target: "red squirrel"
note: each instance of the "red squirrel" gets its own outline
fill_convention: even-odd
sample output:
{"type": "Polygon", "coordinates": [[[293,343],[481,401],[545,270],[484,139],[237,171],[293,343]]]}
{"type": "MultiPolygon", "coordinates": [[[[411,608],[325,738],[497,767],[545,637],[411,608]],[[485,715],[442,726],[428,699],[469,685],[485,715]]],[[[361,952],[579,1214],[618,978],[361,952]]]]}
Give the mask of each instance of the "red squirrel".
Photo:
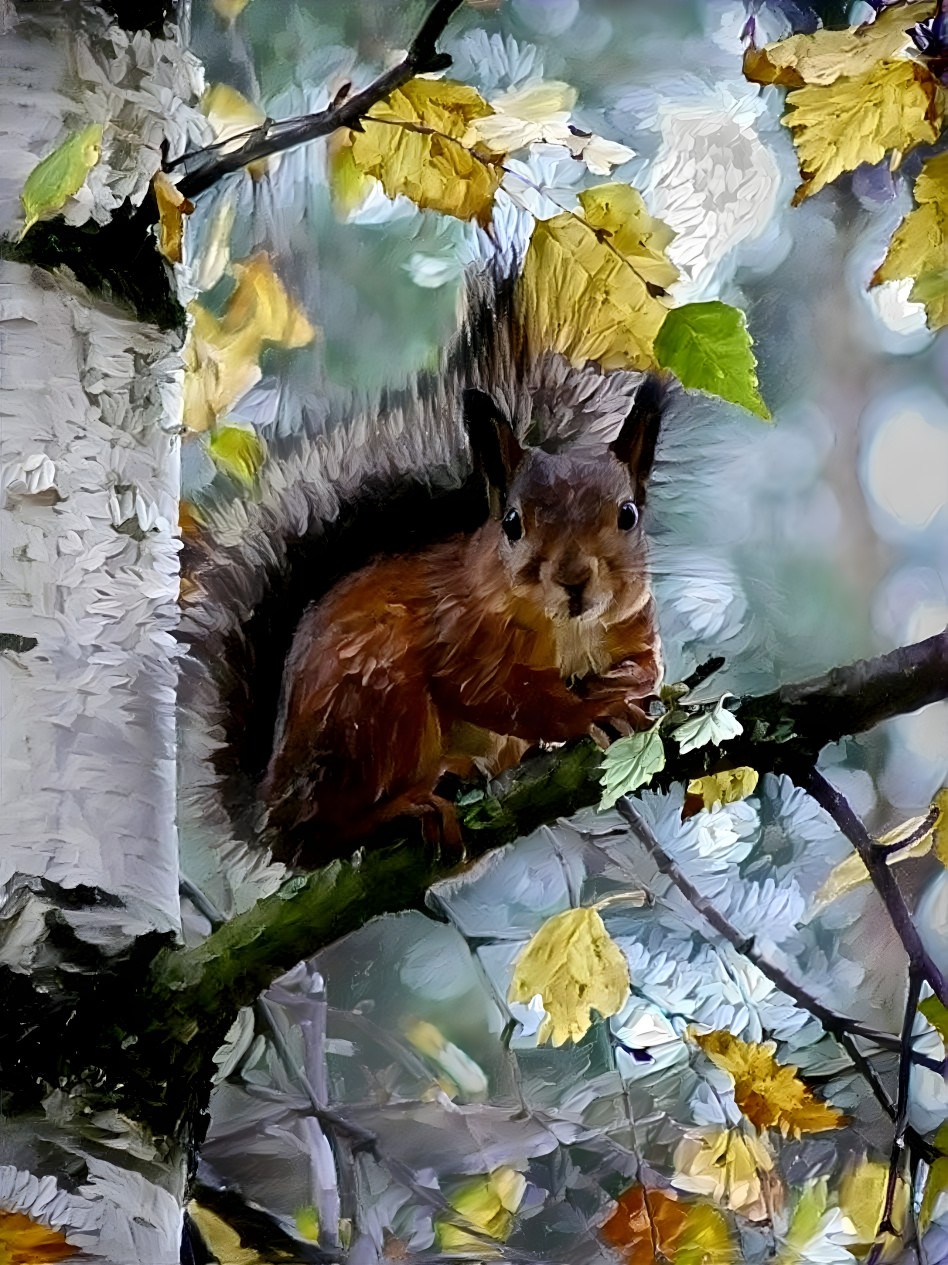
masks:
{"type": "Polygon", "coordinates": [[[435,791],[444,773],[498,772],[532,744],[577,738],[612,720],[638,729],[653,723],[643,705],[656,689],[662,665],[640,516],[660,415],[661,383],[647,377],[617,438],[595,456],[523,449],[496,403],[481,391],[464,392],[464,417],[476,464],[486,479],[494,512],[480,528],[412,553],[379,557],[338,583],[303,615],[285,666],[275,744],[261,791],[278,834],[308,824],[316,840],[357,840],[385,821],[407,813],[435,813],[446,842],[458,842],[453,810],[435,791]]]}
{"type": "Polygon", "coordinates": [[[453,805],[438,791],[443,775],[497,774],[533,745],[644,728],[661,673],[661,654],[641,517],[664,404],[664,379],[569,365],[560,355],[529,349],[508,281],[490,275],[472,285],[469,315],[437,374],[423,375],[415,386],[325,436],[273,441],[257,495],[199,509],[185,544],[186,596],[181,637],[191,647],[183,665],[182,710],[200,720],[193,758],[185,756],[185,785],[205,829],[218,833],[226,818],[248,843],[266,840],[276,858],[310,867],[350,853],[383,824],[403,815],[420,816],[427,833],[457,847],[458,831],[453,805]]]}

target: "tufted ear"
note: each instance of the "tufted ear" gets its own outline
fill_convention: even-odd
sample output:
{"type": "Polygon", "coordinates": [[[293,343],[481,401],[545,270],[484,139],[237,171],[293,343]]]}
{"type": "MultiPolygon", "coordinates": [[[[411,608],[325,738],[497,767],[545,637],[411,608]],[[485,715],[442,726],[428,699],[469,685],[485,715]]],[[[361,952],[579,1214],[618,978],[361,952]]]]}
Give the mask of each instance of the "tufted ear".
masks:
{"type": "Polygon", "coordinates": [[[641,501],[644,497],[644,487],[652,468],[662,417],[666,406],[668,391],[668,378],[651,372],[644,377],[637,390],[630,410],[617,437],[609,447],[611,452],[628,467],[636,487],[636,499],[641,501]]]}
{"type": "Polygon", "coordinates": [[[523,458],[524,453],[507,418],[487,393],[474,389],[463,391],[463,415],[471,446],[475,467],[484,474],[488,485],[492,516],[500,517],[510,483],[523,458]]]}

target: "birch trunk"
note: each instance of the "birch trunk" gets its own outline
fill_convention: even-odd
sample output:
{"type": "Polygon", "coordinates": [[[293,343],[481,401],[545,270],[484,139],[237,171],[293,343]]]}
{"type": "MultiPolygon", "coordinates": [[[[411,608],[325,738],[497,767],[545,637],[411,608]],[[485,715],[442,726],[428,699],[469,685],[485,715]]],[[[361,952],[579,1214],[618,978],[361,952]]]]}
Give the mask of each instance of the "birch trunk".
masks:
{"type": "MultiPolygon", "coordinates": [[[[76,1030],[108,1021],[115,998],[104,985],[93,1010],[85,984],[180,928],[174,813],[174,696],[181,329],[167,318],[177,310],[168,280],[149,242],[137,258],[122,256],[123,231],[147,194],[165,141],[174,153],[202,132],[193,104],[201,87],[200,67],[184,50],[178,28],[127,31],[104,10],[87,3],[37,3],[2,8],[2,123],[4,162],[0,179],[0,330],[3,488],[0,635],[3,701],[2,867],[4,936],[0,953],[8,996],[46,1006],[66,1048],[76,1030]],[[104,124],[102,158],[56,220],[39,224],[20,242],[22,185],[37,161],[90,121],[104,124]],[[123,269],[143,293],[137,310],[107,285],[110,268],[123,269]]],[[[99,1260],[159,1264],[179,1260],[186,1159],[179,1139],[155,1137],[141,1121],[109,1107],[101,1069],[91,1066],[79,1084],[72,1080],[5,1122],[0,1137],[0,1205],[61,1230],[71,1244],[99,1260]]],[[[161,7],[144,4],[134,18],[161,27],[161,7]]]]}

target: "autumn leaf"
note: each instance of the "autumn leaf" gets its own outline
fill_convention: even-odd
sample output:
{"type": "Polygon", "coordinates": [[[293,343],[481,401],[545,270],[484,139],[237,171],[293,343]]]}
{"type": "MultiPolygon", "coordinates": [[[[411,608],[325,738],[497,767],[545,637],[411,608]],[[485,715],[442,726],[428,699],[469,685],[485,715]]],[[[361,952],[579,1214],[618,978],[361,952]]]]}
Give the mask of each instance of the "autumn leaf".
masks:
{"type": "Polygon", "coordinates": [[[517,291],[521,316],[535,346],[560,352],[578,367],[591,359],[605,368],[654,368],[654,341],[672,303],[666,291],[679,275],[664,253],[673,235],[666,225],[650,216],[639,193],[625,184],[614,183],[592,187],[579,195],[580,210],[537,222],[534,228],[517,291]]]}
{"type": "Polygon", "coordinates": [[[373,178],[361,169],[353,156],[353,142],[355,133],[347,129],[339,129],[328,138],[326,151],[327,159],[327,174],[332,202],[336,217],[343,221],[361,206],[373,185],[373,178]]]}
{"type": "Polygon", "coordinates": [[[875,286],[883,282],[913,279],[914,283],[908,298],[925,305],[928,325],[934,330],[948,324],[948,152],[926,160],[915,182],[914,195],[917,206],[905,216],[893,235],[884,261],[872,278],[870,285],[875,286]]]}
{"type": "Polygon", "coordinates": [[[518,955],[508,995],[509,1003],[528,1003],[539,994],[547,1014],[537,1033],[538,1045],[550,1038],[554,1046],[559,1047],[568,1039],[579,1041],[591,1027],[593,1009],[604,1019],[618,1012],[630,994],[630,976],[625,958],[608,933],[598,912],[594,908],[580,907],[557,914],[546,922],[518,955]]]}
{"type": "Polygon", "coordinates": [[[40,218],[53,214],[63,207],[68,198],[76,194],[82,186],[88,174],[100,159],[103,128],[100,124],[92,124],[80,130],[72,133],[53,151],[39,162],[27,176],[21,196],[26,221],[19,235],[20,241],[40,218]]]}
{"type": "Polygon", "coordinates": [[[0,1265],[50,1265],[76,1253],[77,1249],[68,1243],[63,1234],[19,1212],[0,1210],[0,1265]]]}
{"type": "Polygon", "coordinates": [[[730,695],[725,693],[712,710],[701,713],[686,721],[672,731],[671,735],[679,744],[682,755],[707,744],[717,745],[743,733],[743,727],[733,714],[724,707],[724,702],[730,695]]]}
{"type": "Polygon", "coordinates": [[[940,1194],[948,1189],[948,1122],[941,1125],[934,1137],[934,1145],[938,1153],[937,1157],[933,1159],[930,1165],[918,1217],[919,1229],[924,1232],[930,1223],[940,1194]]]}
{"type": "Polygon", "coordinates": [[[230,23],[234,22],[247,6],[250,0],[210,0],[214,10],[222,19],[230,23]]]}
{"type": "Polygon", "coordinates": [[[804,1133],[820,1132],[840,1127],[845,1121],[845,1117],[813,1094],[797,1076],[796,1066],[779,1064],[774,1058],[775,1042],[759,1043],[744,1042],[723,1029],[702,1034],[690,1027],[686,1033],[714,1064],[727,1072],[733,1080],[735,1101],[742,1113],[759,1129],[778,1128],[785,1135],[800,1137],[804,1133]]]}
{"type": "Polygon", "coordinates": [[[764,1183],[773,1184],[774,1159],[762,1140],[739,1129],[722,1129],[686,1137],[675,1147],[673,1184],[679,1189],[707,1196],[720,1206],[727,1207],[751,1220],[766,1220],[770,1215],[764,1193],[764,1183]]]}
{"type": "Polygon", "coordinates": [[[603,793],[599,808],[601,812],[612,807],[618,799],[649,783],[657,772],[664,768],[665,762],[664,746],[656,724],[647,730],[637,732],[613,742],[604,754],[600,772],[603,785],[603,793]]]}
{"type": "Polygon", "coordinates": [[[936,1030],[948,1049],[948,1008],[937,996],[930,996],[919,1003],[918,1009],[936,1030]]]}
{"type": "Polygon", "coordinates": [[[484,228],[490,223],[494,198],[503,174],[497,161],[485,148],[467,142],[473,120],[492,114],[491,106],[470,86],[446,80],[414,78],[372,108],[362,120],[362,130],[351,132],[351,162],[359,172],[376,178],[389,198],[404,194],[418,206],[467,220],[475,220],[484,228]]]}
{"type": "Polygon", "coordinates": [[[180,193],[177,187],[166,173],[158,172],[153,179],[152,186],[156,201],[159,219],[158,251],[172,263],[181,263],[184,225],[184,216],[190,214],[194,209],[194,204],[180,193]]]}
{"type": "MultiPolygon", "coordinates": [[[[847,1172],[840,1181],[838,1191],[839,1210],[851,1221],[856,1239],[851,1250],[858,1255],[863,1255],[877,1238],[877,1232],[883,1209],[888,1178],[888,1164],[867,1159],[863,1159],[847,1172]]],[[[906,1208],[907,1191],[904,1182],[899,1178],[893,1208],[893,1218],[897,1225],[903,1221],[906,1208]]]]}
{"type": "Polygon", "coordinates": [[[914,3],[892,5],[882,10],[872,22],[840,30],[821,29],[810,35],[795,35],[760,48],[750,47],[744,52],[744,76],[753,82],[791,87],[832,84],[842,76],[853,77],[869,71],[879,62],[895,59],[907,49],[913,47],[908,28],[931,17],[937,8],[936,0],[923,0],[914,3]]]}
{"type": "Polygon", "coordinates": [[[207,446],[208,451],[217,466],[236,481],[247,486],[252,485],[265,457],[265,446],[254,429],[230,425],[214,427],[209,436],[207,446]]]}
{"type": "Polygon", "coordinates": [[[687,787],[688,795],[701,796],[704,808],[709,810],[720,804],[726,804],[739,801],[753,794],[758,784],[759,774],[755,769],[747,766],[742,766],[692,780],[687,787]]]}
{"type": "Polygon", "coordinates": [[[526,1182],[522,1174],[508,1166],[503,1166],[464,1185],[449,1198],[450,1205],[458,1215],[471,1225],[471,1231],[441,1215],[436,1222],[438,1243],[443,1252],[476,1252],[481,1256],[501,1255],[484,1242],[484,1236],[502,1243],[510,1235],[515,1214],[519,1208],[526,1190],[526,1182]]]}
{"type": "Polygon", "coordinates": [[[236,283],[220,318],[196,301],[188,306],[193,321],[185,348],[184,422],[191,431],[205,431],[262,377],[258,361],[265,346],[275,345],[298,349],[313,340],[316,332],[298,305],[292,300],[273,270],[264,251],[245,261],[232,264],[236,283]]]}
{"type": "Polygon", "coordinates": [[[500,94],[490,102],[491,112],[473,121],[471,140],[480,142],[492,152],[501,155],[539,141],[565,143],[565,136],[569,135],[569,117],[577,97],[576,89],[561,81],[534,79],[520,87],[500,94]]]}
{"type": "MultiPolygon", "coordinates": [[[[919,834],[930,815],[912,818],[878,838],[877,845],[887,850],[886,863],[891,867],[904,861],[926,855],[933,847],[943,864],[948,865],[948,788],[942,788],[932,801],[937,812],[928,829],[919,834]],[[902,840],[907,841],[904,850],[898,847],[902,840]]],[[[811,916],[837,899],[869,882],[869,873],[860,856],[854,851],[835,866],[814,896],[811,912],[811,916]]]]}
{"type": "Polygon", "coordinates": [[[680,1265],[730,1265],[734,1258],[734,1249],[725,1217],[716,1208],[681,1200],[672,1192],[635,1185],[619,1196],[615,1210],[599,1230],[601,1235],[629,1265],[651,1265],[659,1256],[680,1265]]]}
{"type": "Polygon", "coordinates": [[[934,142],[940,133],[944,109],[942,94],[937,80],[918,62],[906,59],[879,63],[857,76],[839,78],[828,86],[808,85],[788,93],[787,104],[793,108],[781,121],[791,130],[803,180],[792,198],[795,206],[846,171],[851,171],[863,163],[876,164],[892,151],[897,157],[920,144],[934,142]]]}
{"type": "Polygon", "coordinates": [[[187,1206],[187,1212],[196,1225],[205,1244],[215,1259],[228,1265],[265,1265],[265,1259],[256,1250],[243,1246],[240,1233],[219,1215],[193,1199],[187,1206]]]}
{"type": "Polygon", "coordinates": [[[770,414],[758,390],[756,363],[744,314],[738,309],[716,300],[685,305],[669,311],[655,339],[654,351],[658,365],[670,369],[686,388],[701,389],[745,408],[766,420],[770,420],[770,414]]]}

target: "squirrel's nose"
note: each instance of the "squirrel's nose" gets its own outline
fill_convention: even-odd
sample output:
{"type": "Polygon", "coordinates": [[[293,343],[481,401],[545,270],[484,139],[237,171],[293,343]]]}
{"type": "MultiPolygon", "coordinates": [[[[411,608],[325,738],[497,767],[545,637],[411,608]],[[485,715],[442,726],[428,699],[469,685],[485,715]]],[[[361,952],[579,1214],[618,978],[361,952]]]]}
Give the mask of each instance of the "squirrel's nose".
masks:
{"type": "Polygon", "coordinates": [[[587,582],[588,581],[584,580],[582,582],[573,584],[562,584],[563,589],[567,592],[569,613],[572,618],[582,614],[584,602],[583,600],[587,582]]]}

